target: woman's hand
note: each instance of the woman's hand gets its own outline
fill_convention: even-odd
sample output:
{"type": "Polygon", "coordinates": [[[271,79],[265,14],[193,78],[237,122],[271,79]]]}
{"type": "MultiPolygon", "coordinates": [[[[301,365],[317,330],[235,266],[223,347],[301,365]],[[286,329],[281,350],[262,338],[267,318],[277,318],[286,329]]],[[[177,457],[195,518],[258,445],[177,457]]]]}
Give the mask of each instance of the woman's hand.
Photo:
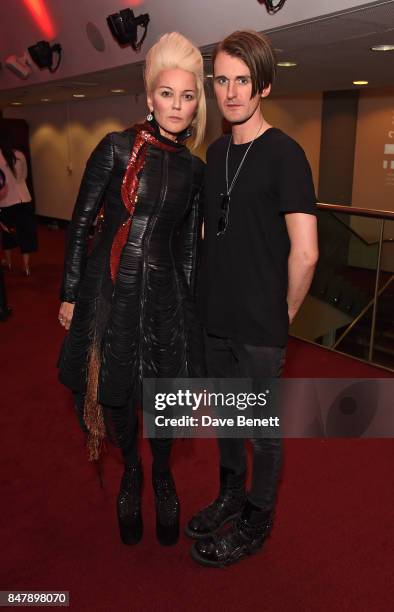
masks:
{"type": "Polygon", "coordinates": [[[58,318],[61,325],[67,330],[69,329],[73,315],[74,308],[75,304],[67,302],[62,302],[59,312],[58,318]]]}

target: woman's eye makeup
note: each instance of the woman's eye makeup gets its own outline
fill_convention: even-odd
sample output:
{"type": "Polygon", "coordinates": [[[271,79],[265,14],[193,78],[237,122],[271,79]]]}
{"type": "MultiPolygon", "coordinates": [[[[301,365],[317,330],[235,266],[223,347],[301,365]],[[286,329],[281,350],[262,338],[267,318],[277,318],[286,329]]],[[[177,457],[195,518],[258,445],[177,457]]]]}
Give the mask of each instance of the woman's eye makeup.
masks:
{"type": "MultiPolygon", "coordinates": [[[[171,90],[167,90],[163,89],[164,90],[160,90],[160,96],[165,98],[174,96],[173,95],[173,93],[171,90]]],[[[181,96],[187,101],[193,101],[195,98],[195,94],[193,93],[185,93],[181,96]]]]}

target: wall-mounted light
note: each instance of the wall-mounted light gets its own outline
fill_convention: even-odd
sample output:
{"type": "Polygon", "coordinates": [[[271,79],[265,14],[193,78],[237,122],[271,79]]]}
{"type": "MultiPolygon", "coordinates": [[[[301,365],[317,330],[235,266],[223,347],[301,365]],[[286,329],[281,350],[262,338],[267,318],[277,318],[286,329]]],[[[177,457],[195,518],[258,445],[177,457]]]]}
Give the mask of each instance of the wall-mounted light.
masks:
{"type": "Polygon", "coordinates": [[[58,68],[60,64],[61,58],[62,49],[61,45],[57,43],[51,46],[48,41],[41,41],[27,48],[33,60],[40,69],[48,68],[51,73],[55,72],[58,68]],[[57,64],[53,67],[53,56],[54,52],[58,54],[58,59],[57,64]]]}
{"type": "Polygon", "coordinates": [[[369,82],[366,80],[356,80],[358,81],[353,81],[353,84],[356,85],[368,85],[369,82]]]}
{"type": "Polygon", "coordinates": [[[15,74],[19,77],[24,79],[28,78],[32,71],[31,66],[31,60],[27,52],[18,58],[15,54],[10,56],[5,59],[5,66],[11,70],[15,74]]]}
{"type": "Polygon", "coordinates": [[[113,89],[110,89],[110,92],[113,93],[118,94],[125,93],[125,89],[117,88],[113,89]]]}
{"type": "Polygon", "coordinates": [[[110,31],[120,45],[130,44],[135,51],[139,51],[146,37],[148,24],[150,20],[149,14],[143,14],[136,17],[134,16],[134,12],[128,8],[108,16],[107,21],[110,31]],[[138,39],[137,28],[139,26],[145,29],[140,40],[137,42],[138,39]]]}
{"type": "Polygon", "coordinates": [[[73,97],[76,98],[84,98],[86,97],[85,94],[80,94],[77,93],[73,94],[73,97]]]}
{"type": "Polygon", "coordinates": [[[14,106],[22,106],[23,104],[22,102],[18,101],[15,101],[11,102],[11,105],[14,106]]]}

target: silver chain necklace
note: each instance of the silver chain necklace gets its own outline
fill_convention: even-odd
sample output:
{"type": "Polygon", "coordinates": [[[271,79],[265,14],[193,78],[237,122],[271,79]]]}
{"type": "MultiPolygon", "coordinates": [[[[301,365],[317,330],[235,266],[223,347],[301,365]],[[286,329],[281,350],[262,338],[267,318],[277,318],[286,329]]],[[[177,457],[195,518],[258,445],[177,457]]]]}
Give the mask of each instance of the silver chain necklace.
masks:
{"type": "Polygon", "coordinates": [[[246,150],[231,182],[229,187],[228,172],[228,160],[229,152],[232,140],[232,134],[229,140],[226,155],[226,194],[221,193],[221,202],[218,221],[216,237],[222,237],[225,233],[229,222],[230,202],[230,195],[245,160],[250,149],[258,135],[264,123],[264,118],[255,136],[248,146],[246,150]]]}
{"type": "Polygon", "coordinates": [[[253,139],[250,143],[245,152],[237,169],[229,187],[228,172],[229,168],[228,167],[228,160],[229,152],[232,141],[232,134],[229,140],[226,155],[226,193],[227,197],[229,197],[242,167],[247,156],[249,151],[258,135],[263,125],[264,121],[263,120],[256,134],[253,139]]]}

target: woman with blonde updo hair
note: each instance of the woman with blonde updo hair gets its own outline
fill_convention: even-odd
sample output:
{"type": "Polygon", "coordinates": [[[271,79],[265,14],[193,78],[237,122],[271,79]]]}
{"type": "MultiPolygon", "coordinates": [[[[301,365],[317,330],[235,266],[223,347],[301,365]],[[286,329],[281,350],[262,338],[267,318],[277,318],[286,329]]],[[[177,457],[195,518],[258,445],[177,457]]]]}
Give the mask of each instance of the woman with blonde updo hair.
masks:
{"type": "MultiPolygon", "coordinates": [[[[142,378],[200,377],[205,374],[200,328],[194,314],[194,299],[198,245],[201,227],[200,196],[203,184],[204,164],[188,150],[186,139],[196,148],[203,140],[206,118],[206,107],[203,83],[203,61],[200,51],[181,34],[175,32],[163,35],[147,54],[145,74],[148,111],[146,121],[122,132],[109,133],[99,144],[88,161],[71,221],[66,251],[59,320],[67,331],[59,360],[60,381],[74,392],[77,414],[87,437],[90,459],[98,460],[104,435],[121,448],[125,466],[117,502],[118,523],[122,541],[128,545],[137,543],[142,537],[143,525],[141,510],[142,469],[137,446],[137,409],[141,401],[142,378]],[[97,215],[101,220],[91,253],[87,255],[89,230],[97,215]]],[[[170,468],[171,439],[152,438],[150,442],[153,456],[152,479],[155,496],[157,538],[162,545],[174,545],[179,536],[179,502],[170,468]]]]}
{"type": "Polygon", "coordinates": [[[197,48],[190,44],[190,41],[176,31],[162,36],[158,43],[151,48],[146,56],[144,76],[146,89],[148,94],[148,105],[152,111],[153,107],[149,100],[149,98],[154,90],[157,83],[157,79],[162,71],[170,69],[180,69],[194,74],[195,80],[197,103],[196,111],[189,127],[191,132],[189,144],[192,149],[197,148],[202,142],[204,138],[206,123],[206,102],[204,90],[204,83],[203,60],[200,52],[197,48]]]}

